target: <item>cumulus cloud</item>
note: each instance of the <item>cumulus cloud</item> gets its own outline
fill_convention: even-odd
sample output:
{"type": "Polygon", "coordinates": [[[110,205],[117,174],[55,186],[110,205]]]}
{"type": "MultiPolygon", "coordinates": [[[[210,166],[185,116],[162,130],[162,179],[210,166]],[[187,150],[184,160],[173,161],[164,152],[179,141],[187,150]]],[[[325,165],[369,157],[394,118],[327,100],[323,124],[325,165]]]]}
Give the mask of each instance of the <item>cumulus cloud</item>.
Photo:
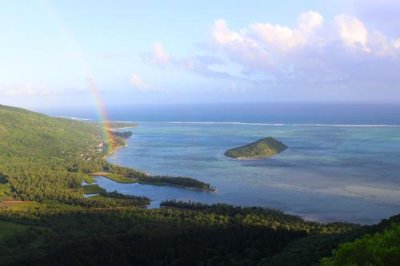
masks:
{"type": "Polygon", "coordinates": [[[132,87],[138,91],[145,92],[153,92],[157,90],[151,85],[146,82],[144,82],[141,76],[137,73],[132,73],[132,74],[129,79],[129,83],[132,87]]]}
{"type": "Polygon", "coordinates": [[[367,51],[370,50],[367,48],[368,36],[368,32],[366,28],[362,22],[356,18],[351,16],[345,15],[337,15],[334,20],[338,28],[338,31],[340,38],[345,46],[351,47],[360,46],[367,51]]]}
{"type": "Polygon", "coordinates": [[[304,46],[312,37],[313,33],[323,26],[324,21],[323,16],[314,11],[309,11],[300,15],[298,19],[298,24],[296,27],[292,28],[283,25],[259,22],[250,24],[248,27],[235,32],[228,27],[226,21],[222,20],[215,20],[212,30],[214,38],[214,42],[219,45],[224,45],[228,48],[236,51],[242,50],[249,54],[251,53],[255,55],[253,58],[258,58],[263,60],[267,60],[271,50],[275,50],[277,52],[283,52],[304,46]],[[232,49],[234,47],[242,47],[239,49],[232,49]]]}
{"type": "Polygon", "coordinates": [[[324,22],[324,19],[322,15],[317,12],[313,11],[308,11],[306,12],[301,14],[298,18],[298,27],[300,31],[305,33],[309,32],[312,32],[322,26],[324,22]]]}
{"type": "MultiPolygon", "coordinates": [[[[225,64],[223,60],[213,55],[203,55],[177,56],[173,56],[169,54],[162,43],[157,42],[153,44],[151,48],[152,52],[150,55],[150,61],[157,66],[163,69],[174,70],[178,70],[191,72],[199,75],[214,78],[232,78],[232,76],[226,73],[213,69],[214,66],[220,66],[225,64]]],[[[148,55],[144,58],[148,61],[148,55]]]]}
{"type": "MultiPolygon", "coordinates": [[[[352,48],[359,47],[368,50],[369,32],[363,23],[355,17],[342,14],[335,17],[333,21],[326,23],[322,15],[314,11],[309,11],[299,15],[297,25],[292,27],[276,24],[258,22],[250,24],[247,28],[242,29],[238,31],[234,31],[229,28],[224,20],[216,20],[212,29],[214,43],[229,50],[234,50],[231,48],[241,46],[241,49],[235,49],[235,52],[241,51],[256,53],[263,56],[254,58],[266,59],[275,53],[281,53],[312,46],[327,46],[339,41],[343,46],[352,48]]],[[[235,57],[239,57],[236,53],[235,57]]]]}
{"type": "Polygon", "coordinates": [[[397,72],[400,67],[400,36],[391,37],[375,29],[370,29],[367,23],[357,17],[346,14],[339,14],[328,20],[317,11],[309,11],[299,14],[296,25],[289,26],[267,22],[254,22],[237,29],[231,28],[226,20],[222,19],[215,20],[211,29],[211,39],[209,43],[203,46],[202,55],[194,55],[182,57],[170,55],[161,43],[156,43],[152,45],[151,61],[160,67],[190,72],[210,78],[226,79],[227,84],[240,83],[242,87],[254,88],[297,89],[303,88],[344,90],[354,88],[379,89],[383,86],[390,87],[400,82],[400,77],[397,72]]]}
{"type": "Polygon", "coordinates": [[[394,45],[392,46],[396,49],[399,49],[400,47],[400,38],[396,39],[395,39],[392,44],[394,45]]]}
{"type": "Polygon", "coordinates": [[[164,47],[161,43],[157,42],[152,45],[152,53],[151,55],[153,63],[157,64],[157,65],[165,67],[169,65],[171,62],[170,56],[169,55],[166,51],[164,47]]]}
{"type": "Polygon", "coordinates": [[[234,42],[243,42],[244,38],[238,33],[232,31],[227,27],[226,22],[225,20],[219,19],[214,22],[214,28],[213,35],[215,40],[220,43],[224,44],[234,42]]]}
{"type": "Polygon", "coordinates": [[[144,86],[144,84],[142,80],[138,74],[134,73],[135,74],[132,74],[130,78],[129,83],[135,87],[136,88],[140,88],[144,86]]]}
{"type": "Polygon", "coordinates": [[[338,86],[354,85],[354,81],[373,84],[383,82],[388,84],[395,81],[400,81],[396,70],[400,65],[399,49],[400,45],[400,38],[392,40],[382,33],[376,30],[369,30],[361,20],[356,17],[344,14],[337,15],[331,21],[326,21],[322,15],[314,11],[309,11],[299,15],[296,25],[292,27],[276,24],[261,22],[256,22],[238,30],[230,29],[226,21],[219,19],[215,21],[212,30],[212,40],[215,50],[229,59],[231,63],[239,64],[242,68],[243,72],[250,75],[262,74],[272,76],[275,84],[286,85],[303,85],[323,86],[327,84],[338,86]]]}
{"type": "Polygon", "coordinates": [[[254,67],[268,67],[269,63],[269,59],[266,52],[264,50],[257,42],[257,41],[247,36],[247,34],[243,32],[236,32],[229,29],[225,20],[219,19],[214,22],[213,31],[213,36],[214,40],[217,45],[216,47],[221,48],[221,52],[228,52],[229,57],[241,64],[249,65],[254,65],[254,67]]]}

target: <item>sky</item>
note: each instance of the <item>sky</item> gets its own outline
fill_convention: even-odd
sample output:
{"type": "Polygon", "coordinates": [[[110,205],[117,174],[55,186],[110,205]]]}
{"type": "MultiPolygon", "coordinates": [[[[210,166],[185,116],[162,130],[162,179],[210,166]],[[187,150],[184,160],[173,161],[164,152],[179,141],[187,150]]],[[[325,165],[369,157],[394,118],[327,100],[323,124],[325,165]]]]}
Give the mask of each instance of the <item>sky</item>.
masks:
{"type": "Polygon", "coordinates": [[[0,0],[0,103],[30,108],[41,107],[76,107],[96,105],[103,101],[106,105],[240,102],[315,102],[400,103],[400,0],[270,1],[266,0],[176,1],[105,1],[101,0],[73,1],[28,0],[24,1],[12,1],[0,0]]]}

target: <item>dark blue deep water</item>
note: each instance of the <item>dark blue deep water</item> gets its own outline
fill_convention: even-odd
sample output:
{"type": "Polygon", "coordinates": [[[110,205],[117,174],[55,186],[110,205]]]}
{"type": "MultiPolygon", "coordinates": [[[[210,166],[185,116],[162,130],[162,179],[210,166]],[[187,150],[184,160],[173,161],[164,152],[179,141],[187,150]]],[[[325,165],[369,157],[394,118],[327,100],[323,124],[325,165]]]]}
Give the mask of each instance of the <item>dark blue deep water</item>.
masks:
{"type": "MultiPolygon", "coordinates": [[[[386,104],[346,104],[286,103],[230,103],[214,104],[170,104],[158,105],[142,104],[115,106],[107,106],[107,112],[110,120],[115,120],[157,122],[175,121],[196,122],[203,122],[207,121],[220,122],[247,122],[258,123],[313,124],[317,123],[326,124],[395,124],[400,125],[400,105],[386,104]]],[[[84,108],[69,108],[55,110],[39,109],[49,114],[55,115],[94,119],[98,119],[96,108],[82,107],[84,108]]]]}

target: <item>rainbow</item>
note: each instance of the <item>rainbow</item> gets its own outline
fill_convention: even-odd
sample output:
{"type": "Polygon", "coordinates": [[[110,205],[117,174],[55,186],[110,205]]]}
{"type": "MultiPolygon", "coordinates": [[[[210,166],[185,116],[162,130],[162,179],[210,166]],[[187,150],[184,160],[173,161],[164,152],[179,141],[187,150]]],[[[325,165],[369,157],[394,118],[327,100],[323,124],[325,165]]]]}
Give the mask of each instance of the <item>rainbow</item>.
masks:
{"type": "Polygon", "coordinates": [[[96,109],[97,119],[100,123],[101,127],[101,133],[104,144],[108,147],[108,151],[113,151],[115,147],[112,135],[110,129],[109,121],[106,108],[100,92],[97,86],[94,78],[90,70],[89,65],[85,59],[84,55],[76,39],[70,31],[69,31],[61,17],[58,14],[55,9],[48,1],[44,0],[39,0],[38,2],[48,16],[57,27],[64,39],[67,47],[70,52],[76,59],[79,66],[83,74],[85,86],[89,91],[92,96],[94,105],[96,109]]]}
{"type": "Polygon", "coordinates": [[[110,130],[111,128],[110,126],[106,108],[103,100],[97,86],[96,85],[93,78],[87,78],[87,84],[90,91],[93,96],[93,97],[95,104],[96,108],[97,106],[98,119],[101,125],[102,137],[104,141],[108,146],[108,151],[113,151],[115,148],[114,144],[113,137],[110,130]]]}

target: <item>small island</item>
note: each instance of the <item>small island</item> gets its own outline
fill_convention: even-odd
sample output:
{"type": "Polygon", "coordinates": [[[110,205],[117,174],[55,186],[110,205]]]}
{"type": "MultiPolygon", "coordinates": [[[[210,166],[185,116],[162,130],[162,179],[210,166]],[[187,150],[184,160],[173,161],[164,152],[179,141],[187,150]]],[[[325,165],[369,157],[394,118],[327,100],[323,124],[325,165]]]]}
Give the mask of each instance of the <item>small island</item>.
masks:
{"type": "Polygon", "coordinates": [[[224,154],[225,156],[237,159],[256,159],[261,158],[270,157],[283,151],[289,148],[285,144],[271,137],[266,137],[255,142],[242,146],[234,148],[227,150],[224,154]]]}

